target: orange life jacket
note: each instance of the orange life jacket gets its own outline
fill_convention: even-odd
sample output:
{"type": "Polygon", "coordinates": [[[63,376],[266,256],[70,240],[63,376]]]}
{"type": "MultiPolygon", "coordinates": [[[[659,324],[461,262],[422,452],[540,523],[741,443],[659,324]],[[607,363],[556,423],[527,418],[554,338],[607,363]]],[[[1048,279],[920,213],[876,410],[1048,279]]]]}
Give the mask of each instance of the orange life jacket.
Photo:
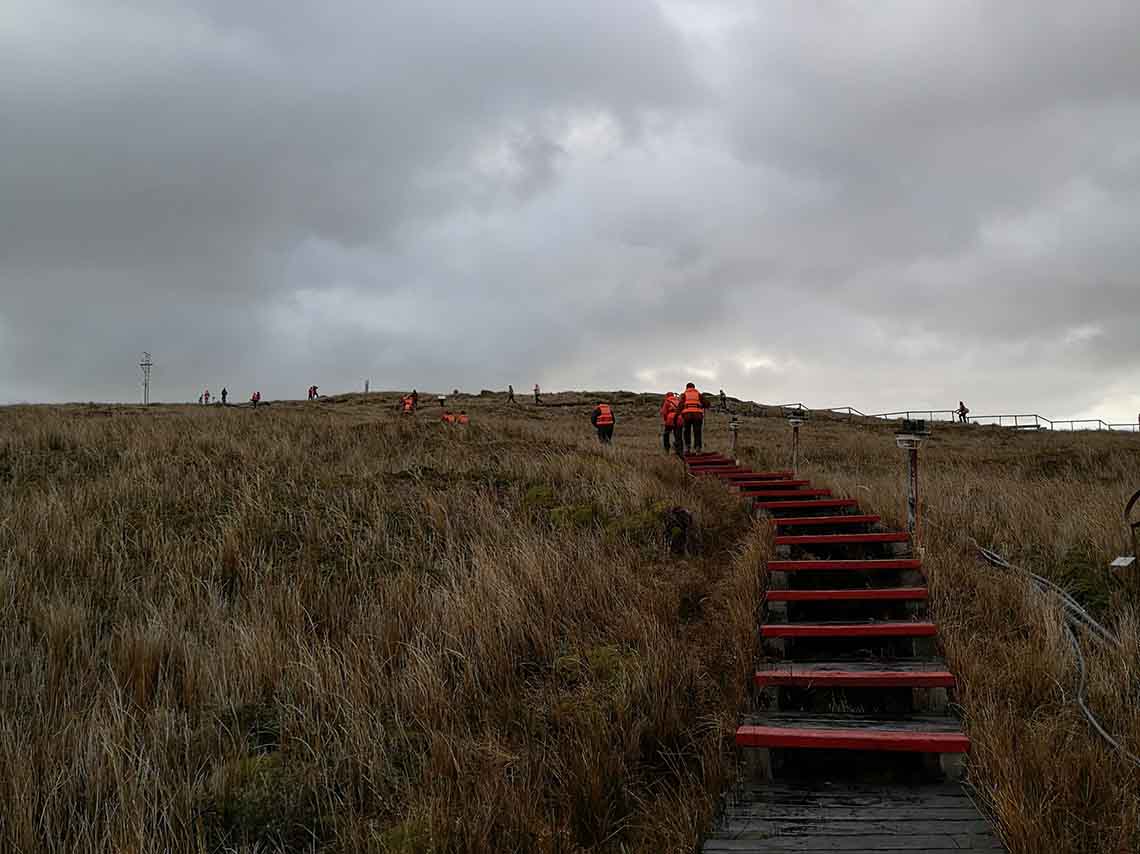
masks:
{"type": "Polygon", "coordinates": [[[468,425],[470,420],[468,415],[462,414],[456,417],[456,423],[460,425],[468,425]]]}
{"type": "Polygon", "coordinates": [[[445,413],[441,420],[445,423],[450,424],[454,424],[456,420],[456,416],[450,413],[445,413]]]}
{"type": "Polygon", "coordinates": [[[676,419],[677,411],[677,397],[673,392],[668,392],[660,409],[660,413],[665,427],[673,427],[676,419]]]}
{"type": "Polygon", "coordinates": [[[681,408],[681,414],[686,416],[691,415],[699,415],[703,416],[703,409],[701,395],[697,389],[693,388],[687,388],[683,393],[681,399],[682,403],[681,408]]]}
{"type": "Polygon", "coordinates": [[[411,397],[404,397],[402,400],[402,411],[405,413],[409,413],[413,412],[414,406],[414,402],[411,397]]]}
{"type": "Polygon", "coordinates": [[[595,424],[598,427],[614,425],[615,421],[611,407],[608,404],[602,403],[597,405],[598,415],[595,424]]]}

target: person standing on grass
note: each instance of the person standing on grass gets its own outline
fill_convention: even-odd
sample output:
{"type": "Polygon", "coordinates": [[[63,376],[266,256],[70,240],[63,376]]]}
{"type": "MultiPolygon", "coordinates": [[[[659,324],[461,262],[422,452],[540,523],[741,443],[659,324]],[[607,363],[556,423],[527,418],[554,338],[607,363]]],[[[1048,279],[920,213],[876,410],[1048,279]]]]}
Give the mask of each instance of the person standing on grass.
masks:
{"type": "Polygon", "coordinates": [[[670,390],[666,395],[660,409],[660,414],[663,424],[662,439],[663,443],[663,447],[666,453],[670,452],[670,437],[674,434],[677,420],[677,395],[670,390]]]}
{"type": "Polygon", "coordinates": [[[540,389],[539,384],[535,383],[533,391],[534,395],[534,399],[535,405],[541,405],[540,394],[540,389]]]}
{"type": "Polygon", "coordinates": [[[681,395],[676,395],[673,402],[674,408],[673,431],[672,435],[674,450],[679,459],[683,459],[684,453],[683,419],[681,415],[681,395]]]}
{"type": "Polygon", "coordinates": [[[719,392],[721,410],[728,412],[727,399],[726,394],[723,388],[719,392]]]}
{"type": "Polygon", "coordinates": [[[599,441],[604,444],[610,444],[612,440],[616,418],[610,405],[606,403],[599,403],[592,412],[591,422],[596,429],[599,441]]]}
{"type": "Polygon", "coordinates": [[[460,426],[466,426],[470,424],[470,419],[465,410],[461,410],[459,414],[456,419],[455,423],[460,426]]]}
{"type": "Polygon", "coordinates": [[[704,410],[708,408],[707,402],[693,383],[689,382],[681,396],[680,403],[680,413],[684,427],[684,443],[686,452],[702,452],[702,443],[704,410]]]}
{"type": "Polygon", "coordinates": [[[203,396],[204,404],[209,406],[210,400],[210,393],[208,387],[204,392],[203,396]]]}
{"type": "Polygon", "coordinates": [[[223,406],[227,405],[228,391],[225,386],[221,391],[221,402],[223,406]]]}
{"type": "Polygon", "coordinates": [[[964,424],[968,423],[968,415],[970,410],[967,408],[963,401],[960,400],[957,412],[959,422],[964,424]]]}
{"type": "Polygon", "coordinates": [[[508,387],[508,403],[514,404],[515,401],[513,385],[509,384],[508,387]]]}

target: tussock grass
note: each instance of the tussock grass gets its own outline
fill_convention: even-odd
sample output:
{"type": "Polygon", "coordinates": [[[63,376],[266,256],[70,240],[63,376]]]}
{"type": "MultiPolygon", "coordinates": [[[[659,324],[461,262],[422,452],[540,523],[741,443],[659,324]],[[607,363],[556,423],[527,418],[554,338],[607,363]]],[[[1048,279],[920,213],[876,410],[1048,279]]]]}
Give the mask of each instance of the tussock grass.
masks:
{"type": "Polygon", "coordinates": [[[754,532],[739,505],[713,485],[692,485],[674,462],[645,449],[601,449],[562,409],[530,419],[510,416],[499,403],[469,403],[476,425],[447,430],[428,408],[416,421],[398,421],[388,401],[374,397],[255,411],[194,407],[145,412],[99,407],[10,409],[1,413],[0,630],[0,849],[7,851],[490,851],[685,850],[707,822],[730,767],[726,739],[745,689],[756,603],[754,532]],[[662,509],[687,507],[696,519],[687,554],[665,547],[662,509]]]}
{"type": "MultiPolygon", "coordinates": [[[[617,393],[617,446],[602,450],[588,430],[589,393],[543,396],[549,407],[511,406],[491,394],[453,402],[474,416],[469,430],[443,428],[430,404],[414,422],[396,418],[393,396],[348,397],[255,410],[216,407],[18,407],[0,410],[0,663],[0,851],[690,851],[733,773],[730,739],[756,655],[759,573],[770,539],[719,483],[692,482],[659,450],[655,398],[617,393]],[[662,512],[675,505],[694,514],[687,549],[675,554],[665,543],[662,512]]],[[[1123,548],[1121,501],[1140,481],[1140,445],[1135,436],[1046,436],[957,428],[939,431],[924,454],[927,562],[947,656],[961,679],[960,701],[974,742],[973,777],[1015,851],[1137,851],[1138,776],[1093,737],[1069,701],[1076,676],[1055,608],[1020,579],[977,563],[967,542],[971,535],[1016,562],[1068,585],[1126,640],[1126,657],[1097,653],[1090,662],[1090,702],[1112,730],[1138,749],[1136,602],[1101,569],[1123,548]]],[[[804,429],[805,472],[899,524],[904,511],[901,456],[884,426],[820,421],[804,429]]],[[[787,465],[787,428],[775,419],[747,419],[740,433],[741,455],[759,468],[787,465]]],[[[724,418],[711,415],[707,445],[725,444],[724,418]]]]}

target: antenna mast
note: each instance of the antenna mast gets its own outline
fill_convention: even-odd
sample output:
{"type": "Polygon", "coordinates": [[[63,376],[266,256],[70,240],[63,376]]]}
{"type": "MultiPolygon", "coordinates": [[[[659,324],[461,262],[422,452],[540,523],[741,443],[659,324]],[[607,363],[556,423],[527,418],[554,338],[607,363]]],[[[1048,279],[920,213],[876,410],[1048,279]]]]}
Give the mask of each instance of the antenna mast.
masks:
{"type": "Polygon", "coordinates": [[[151,369],[153,365],[150,352],[143,352],[142,356],[142,360],[139,365],[143,373],[143,401],[144,405],[149,405],[149,397],[151,369]]]}

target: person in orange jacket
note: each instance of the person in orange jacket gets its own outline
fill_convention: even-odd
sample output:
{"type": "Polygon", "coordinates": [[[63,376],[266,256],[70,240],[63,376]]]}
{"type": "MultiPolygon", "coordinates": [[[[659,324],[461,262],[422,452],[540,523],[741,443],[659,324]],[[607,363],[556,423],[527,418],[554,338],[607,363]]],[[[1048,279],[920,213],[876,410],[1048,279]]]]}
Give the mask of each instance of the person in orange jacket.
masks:
{"type": "Polygon", "coordinates": [[[674,392],[670,391],[666,395],[660,409],[660,415],[662,419],[663,427],[662,437],[663,447],[666,452],[670,452],[670,437],[675,432],[677,419],[677,396],[674,392]]]}
{"type": "Polygon", "coordinates": [[[411,395],[406,395],[401,398],[400,405],[400,411],[402,415],[414,415],[415,411],[415,401],[411,395]]]}
{"type": "Polygon", "coordinates": [[[455,422],[457,425],[464,426],[469,425],[470,421],[469,417],[465,411],[461,411],[457,417],[455,422]]]}
{"type": "Polygon", "coordinates": [[[592,412],[591,422],[596,429],[599,441],[608,445],[612,440],[616,419],[611,406],[607,403],[599,403],[592,412]]]}
{"type": "Polygon", "coordinates": [[[704,410],[708,408],[707,402],[693,383],[689,382],[680,398],[680,410],[679,414],[683,423],[685,452],[700,452],[702,448],[702,441],[704,410]]]}
{"type": "Polygon", "coordinates": [[[450,425],[454,425],[456,422],[456,416],[449,411],[446,411],[441,417],[441,421],[446,424],[450,425]]]}

